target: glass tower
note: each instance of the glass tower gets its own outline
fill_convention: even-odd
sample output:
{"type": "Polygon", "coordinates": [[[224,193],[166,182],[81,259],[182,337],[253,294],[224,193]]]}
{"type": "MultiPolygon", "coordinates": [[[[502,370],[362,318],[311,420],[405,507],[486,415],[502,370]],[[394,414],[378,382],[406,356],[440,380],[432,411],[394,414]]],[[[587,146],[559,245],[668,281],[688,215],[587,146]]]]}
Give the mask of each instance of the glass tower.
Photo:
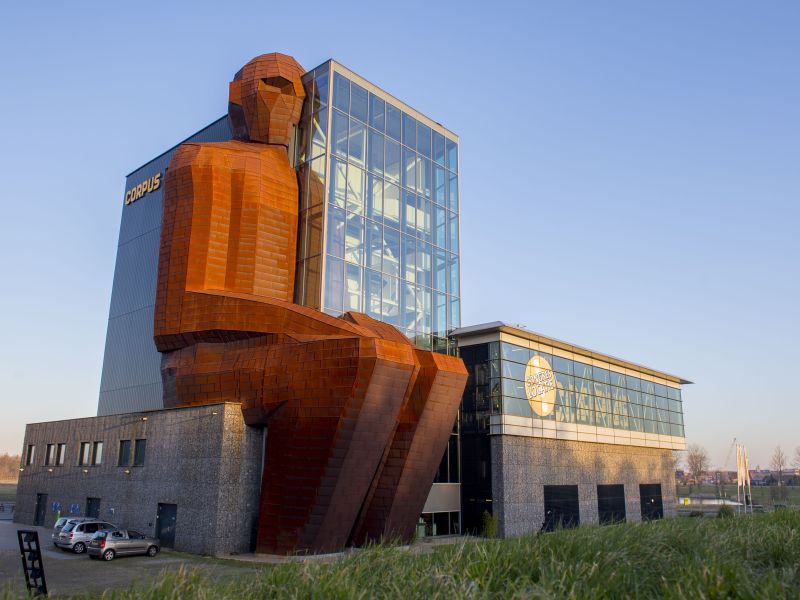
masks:
{"type": "Polygon", "coordinates": [[[330,59],[303,77],[307,95],[295,153],[301,192],[297,274],[295,301],[337,316],[349,311],[359,311],[396,326],[422,348],[455,354],[455,343],[448,340],[448,334],[460,325],[458,139],[456,135],[330,59]]]}

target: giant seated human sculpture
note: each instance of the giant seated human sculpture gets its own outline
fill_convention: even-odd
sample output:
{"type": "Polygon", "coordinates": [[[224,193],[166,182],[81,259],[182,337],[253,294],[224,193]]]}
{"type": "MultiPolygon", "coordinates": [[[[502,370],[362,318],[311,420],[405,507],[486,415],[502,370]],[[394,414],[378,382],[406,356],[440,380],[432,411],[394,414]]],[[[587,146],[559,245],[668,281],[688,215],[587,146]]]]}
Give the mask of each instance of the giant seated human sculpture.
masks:
{"type": "Polygon", "coordinates": [[[303,69],[292,57],[273,53],[252,59],[230,83],[229,119],[235,139],[225,142],[184,144],[176,150],[165,177],[164,204],[155,317],[155,344],[161,353],[165,408],[231,402],[240,402],[247,425],[267,427],[257,541],[257,552],[328,552],[378,539],[410,540],[455,420],[467,375],[461,359],[418,349],[395,328],[359,313],[348,313],[339,318],[293,303],[299,203],[297,178],[286,154],[304,102],[303,69]]]}

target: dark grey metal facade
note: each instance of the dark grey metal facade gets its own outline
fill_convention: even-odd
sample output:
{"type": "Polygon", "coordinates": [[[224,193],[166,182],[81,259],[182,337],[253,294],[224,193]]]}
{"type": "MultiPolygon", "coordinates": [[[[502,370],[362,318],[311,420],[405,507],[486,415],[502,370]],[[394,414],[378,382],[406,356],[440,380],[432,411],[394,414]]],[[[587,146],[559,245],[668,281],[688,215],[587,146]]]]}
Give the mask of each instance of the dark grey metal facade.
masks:
{"type": "MultiPolygon", "coordinates": [[[[162,187],[123,207],[111,300],[97,415],[108,415],[163,408],[160,368],[160,356],[153,342],[153,323],[163,201],[163,185],[164,175],[177,145],[128,175],[125,189],[128,190],[161,172],[162,187]]],[[[212,142],[232,139],[227,116],[212,123],[187,139],[186,142],[212,142]]]]}

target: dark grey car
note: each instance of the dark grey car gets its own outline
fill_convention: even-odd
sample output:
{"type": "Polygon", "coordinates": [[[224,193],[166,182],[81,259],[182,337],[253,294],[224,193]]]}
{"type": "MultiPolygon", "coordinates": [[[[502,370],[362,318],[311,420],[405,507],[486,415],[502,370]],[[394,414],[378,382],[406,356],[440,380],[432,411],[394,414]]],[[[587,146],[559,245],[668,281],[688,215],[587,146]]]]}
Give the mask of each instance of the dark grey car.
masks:
{"type": "Polygon", "coordinates": [[[160,541],[156,538],[150,537],[133,530],[118,529],[113,531],[100,531],[95,534],[88,546],[88,555],[93,559],[100,557],[106,561],[112,560],[117,556],[143,554],[153,557],[160,551],[160,541]]]}

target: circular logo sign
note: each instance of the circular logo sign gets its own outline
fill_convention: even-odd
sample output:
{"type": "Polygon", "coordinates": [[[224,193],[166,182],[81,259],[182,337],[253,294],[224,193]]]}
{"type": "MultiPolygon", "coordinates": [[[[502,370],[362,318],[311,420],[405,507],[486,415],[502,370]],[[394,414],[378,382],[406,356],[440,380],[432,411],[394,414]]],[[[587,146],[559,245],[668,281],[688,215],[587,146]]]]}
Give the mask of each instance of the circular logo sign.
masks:
{"type": "Polygon", "coordinates": [[[555,376],[547,360],[541,356],[533,356],[527,364],[525,374],[525,383],[526,395],[532,409],[538,416],[547,416],[552,413],[555,407],[556,391],[556,381],[555,376]]]}

